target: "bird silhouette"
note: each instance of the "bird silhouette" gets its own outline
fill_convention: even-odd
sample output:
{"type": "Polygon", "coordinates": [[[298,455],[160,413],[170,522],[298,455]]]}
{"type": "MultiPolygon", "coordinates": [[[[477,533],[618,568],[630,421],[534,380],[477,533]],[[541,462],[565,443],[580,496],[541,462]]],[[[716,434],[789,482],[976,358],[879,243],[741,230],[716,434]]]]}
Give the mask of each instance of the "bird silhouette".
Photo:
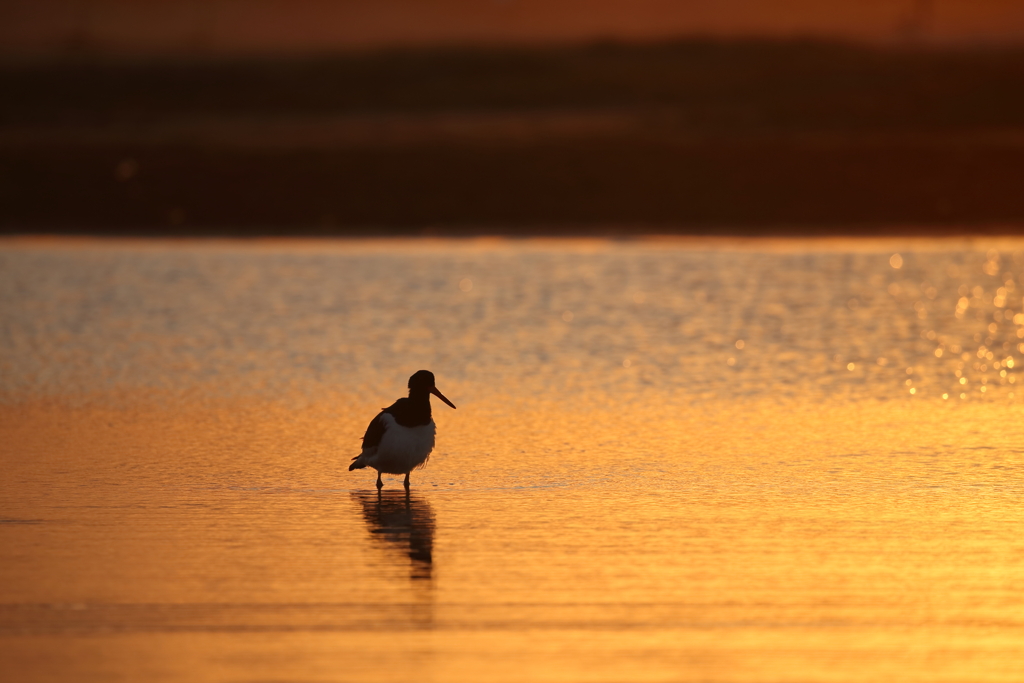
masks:
{"type": "Polygon", "coordinates": [[[435,444],[436,428],[431,415],[430,394],[435,395],[452,408],[457,407],[436,388],[433,372],[421,370],[411,376],[408,382],[409,394],[407,398],[401,398],[375,416],[368,426],[363,437],[361,453],[352,460],[349,471],[370,467],[378,471],[376,485],[379,491],[383,486],[380,474],[405,474],[404,485],[408,491],[410,484],[410,472],[425,464],[435,444]]]}

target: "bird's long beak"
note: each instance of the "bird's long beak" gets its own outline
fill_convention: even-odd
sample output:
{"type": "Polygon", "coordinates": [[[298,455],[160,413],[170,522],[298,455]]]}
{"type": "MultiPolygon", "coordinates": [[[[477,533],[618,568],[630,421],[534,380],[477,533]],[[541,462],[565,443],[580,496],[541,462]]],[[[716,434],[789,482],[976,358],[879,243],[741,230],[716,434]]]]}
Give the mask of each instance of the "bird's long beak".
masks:
{"type": "Polygon", "coordinates": [[[453,409],[456,409],[456,406],[448,399],[435,387],[430,390],[430,393],[436,396],[453,409]]]}

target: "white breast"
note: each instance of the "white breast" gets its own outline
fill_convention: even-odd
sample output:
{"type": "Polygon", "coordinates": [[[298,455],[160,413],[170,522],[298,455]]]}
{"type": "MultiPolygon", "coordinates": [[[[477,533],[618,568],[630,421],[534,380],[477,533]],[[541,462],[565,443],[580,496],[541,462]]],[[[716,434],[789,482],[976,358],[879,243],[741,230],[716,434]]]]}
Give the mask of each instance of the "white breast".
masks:
{"type": "Polygon", "coordinates": [[[385,413],[380,417],[385,423],[386,429],[374,456],[367,461],[368,465],[383,473],[396,474],[404,474],[425,464],[435,444],[436,427],[433,421],[425,425],[410,428],[399,425],[391,414],[385,413]]]}

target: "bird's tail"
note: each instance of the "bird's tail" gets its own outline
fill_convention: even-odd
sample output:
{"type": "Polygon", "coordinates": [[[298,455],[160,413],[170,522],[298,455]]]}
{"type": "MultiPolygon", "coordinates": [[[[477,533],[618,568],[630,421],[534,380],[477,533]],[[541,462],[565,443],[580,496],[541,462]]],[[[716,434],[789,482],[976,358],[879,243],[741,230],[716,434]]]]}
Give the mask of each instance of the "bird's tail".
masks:
{"type": "Polygon", "coordinates": [[[366,467],[366,462],[361,460],[362,454],[354,457],[352,462],[349,467],[349,471],[357,469],[362,469],[366,467]]]}

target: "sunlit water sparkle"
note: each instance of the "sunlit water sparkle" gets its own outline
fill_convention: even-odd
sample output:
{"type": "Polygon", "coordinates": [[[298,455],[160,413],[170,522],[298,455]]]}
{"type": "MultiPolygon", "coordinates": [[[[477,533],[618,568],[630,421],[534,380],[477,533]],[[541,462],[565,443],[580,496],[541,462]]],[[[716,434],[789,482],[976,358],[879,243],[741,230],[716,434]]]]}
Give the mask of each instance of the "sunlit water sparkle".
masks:
{"type": "Polygon", "coordinates": [[[0,502],[0,666],[20,680],[583,681],[1018,681],[1024,607],[1019,372],[1024,353],[1024,242],[862,241],[613,241],[89,242],[9,240],[0,246],[0,456],[5,474],[0,502]],[[435,404],[439,446],[407,498],[395,476],[378,498],[370,471],[346,472],[368,418],[403,392],[409,373],[430,368],[458,411],[435,404]]]}

